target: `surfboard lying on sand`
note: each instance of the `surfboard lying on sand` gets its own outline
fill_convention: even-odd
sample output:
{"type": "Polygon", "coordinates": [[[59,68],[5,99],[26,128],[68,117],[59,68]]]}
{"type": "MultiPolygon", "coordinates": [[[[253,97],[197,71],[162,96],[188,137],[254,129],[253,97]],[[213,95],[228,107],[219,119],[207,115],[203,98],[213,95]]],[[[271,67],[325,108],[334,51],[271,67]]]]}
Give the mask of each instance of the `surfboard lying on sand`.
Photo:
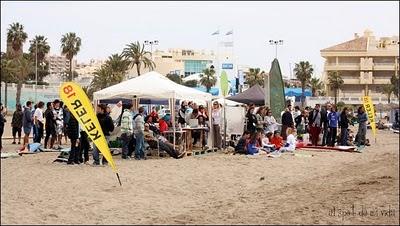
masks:
{"type": "Polygon", "coordinates": [[[20,156],[18,153],[14,152],[9,153],[5,152],[1,152],[1,157],[2,159],[7,158],[21,157],[20,156]]]}
{"type": "Polygon", "coordinates": [[[297,149],[303,150],[307,150],[316,151],[320,150],[325,151],[343,151],[352,152],[356,150],[356,146],[337,146],[333,147],[323,146],[303,146],[305,147],[300,147],[297,149]]]}

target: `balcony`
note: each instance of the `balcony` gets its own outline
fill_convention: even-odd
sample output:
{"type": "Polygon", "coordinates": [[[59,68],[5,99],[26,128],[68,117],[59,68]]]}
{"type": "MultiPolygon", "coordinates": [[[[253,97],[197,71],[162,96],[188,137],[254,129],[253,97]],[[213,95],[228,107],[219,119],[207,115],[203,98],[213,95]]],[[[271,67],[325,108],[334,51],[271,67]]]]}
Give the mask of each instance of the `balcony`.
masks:
{"type": "Polygon", "coordinates": [[[352,70],[360,70],[360,64],[358,63],[342,63],[338,64],[332,63],[334,64],[326,63],[325,66],[325,70],[327,71],[331,71],[352,70]]]}
{"type": "Polygon", "coordinates": [[[360,84],[360,79],[358,75],[357,77],[351,78],[342,77],[344,84],[360,84]]]}
{"type": "Polygon", "coordinates": [[[373,84],[387,84],[391,83],[390,78],[373,78],[373,84]]]}
{"type": "Polygon", "coordinates": [[[395,70],[395,64],[393,63],[374,63],[373,68],[373,70],[384,70],[382,71],[386,70],[393,71],[395,70]]]}

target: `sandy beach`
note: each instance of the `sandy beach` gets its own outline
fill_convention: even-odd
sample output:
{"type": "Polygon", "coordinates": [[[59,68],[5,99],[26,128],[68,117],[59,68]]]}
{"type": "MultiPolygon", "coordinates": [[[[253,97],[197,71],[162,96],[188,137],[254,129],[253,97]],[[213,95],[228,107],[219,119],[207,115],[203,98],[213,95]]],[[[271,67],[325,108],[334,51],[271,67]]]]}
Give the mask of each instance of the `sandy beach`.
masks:
{"type": "MultiPolygon", "coordinates": [[[[120,187],[116,178],[109,167],[94,167],[86,165],[70,166],[59,163],[52,163],[58,153],[43,153],[1,160],[1,224],[8,224],[399,224],[399,136],[390,131],[378,131],[377,144],[365,148],[363,153],[298,151],[302,156],[285,154],[278,158],[267,158],[263,156],[252,157],[215,153],[185,158],[178,160],[167,158],[142,161],[121,161],[120,156],[114,156],[119,169],[123,186],[120,187]]],[[[367,136],[373,141],[370,129],[367,136]]]]}

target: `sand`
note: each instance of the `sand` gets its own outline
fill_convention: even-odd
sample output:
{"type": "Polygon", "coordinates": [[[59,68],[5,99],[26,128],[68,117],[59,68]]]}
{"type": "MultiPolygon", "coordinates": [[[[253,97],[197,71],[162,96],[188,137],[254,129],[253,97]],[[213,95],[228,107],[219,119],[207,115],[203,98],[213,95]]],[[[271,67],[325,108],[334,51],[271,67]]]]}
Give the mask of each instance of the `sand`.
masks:
{"type": "MultiPolygon", "coordinates": [[[[53,162],[57,153],[43,153],[1,160],[1,224],[8,224],[399,224],[399,135],[389,131],[379,131],[377,143],[365,148],[363,153],[298,151],[310,157],[285,154],[278,158],[268,159],[264,156],[250,157],[218,153],[189,157],[178,160],[167,158],[142,161],[122,161],[119,156],[114,157],[121,175],[123,186],[119,186],[116,177],[108,167],[94,167],[86,165],[72,166],[53,162]]],[[[371,139],[370,130],[367,135],[371,139]]]]}

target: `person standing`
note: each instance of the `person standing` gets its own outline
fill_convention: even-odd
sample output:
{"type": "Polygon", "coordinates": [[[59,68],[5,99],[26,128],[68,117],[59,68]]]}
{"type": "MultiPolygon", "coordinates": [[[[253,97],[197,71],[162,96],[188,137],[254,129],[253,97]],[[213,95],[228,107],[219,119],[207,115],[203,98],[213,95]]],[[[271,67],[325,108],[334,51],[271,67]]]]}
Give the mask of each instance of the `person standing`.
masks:
{"type": "Polygon", "coordinates": [[[272,132],[272,133],[276,131],[277,129],[277,125],[278,125],[276,121],[276,120],[272,114],[272,110],[270,108],[267,112],[267,114],[264,118],[264,119],[266,126],[266,132],[272,132]]]}
{"type": "Polygon", "coordinates": [[[70,117],[71,113],[69,111],[68,107],[61,102],[61,104],[60,105],[63,110],[63,131],[64,135],[65,143],[67,143],[67,131],[66,133],[67,129],[69,120],[71,116],[70,117]]]}
{"type": "Polygon", "coordinates": [[[285,110],[285,111],[282,116],[282,128],[281,132],[283,140],[286,140],[287,138],[287,129],[290,128],[294,128],[294,122],[293,117],[291,111],[291,106],[289,105],[285,110]]]}
{"type": "Polygon", "coordinates": [[[23,123],[24,139],[23,146],[20,150],[24,150],[26,146],[29,142],[29,136],[31,132],[33,124],[33,120],[31,111],[32,106],[32,102],[27,100],[26,105],[24,108],[23,117],[23,123]]]}
{"type": "Polygon", "coordinates": [[[134,130],[134,134],[136,139],[135,152],[135,159],[138,160],[142,159],[145,160],[144,145],[144,115],[143,117],[144,112],[144,108],[140,106],[139,111],[139,112],[135,117],[134,121],[135,125],[134,130]]]}
{"type": "Polygon", "coordinates": [[[2,149],[2,136],[4,131],[4,127],[6,120],[3,114],[3,110],[4,110],[2,103],[0,103],[0,152],[2,149]]]}
{"type": "Polygon", "coordinates": [[[247,121],[247,130],[252,134],[256,132],[257,120],[257,118],[255,114],[254,113],[255,108],[254,106],[250,106],[248,110],[246,115],[247,121]]]}
{"type": "Polygon", "coordinates": [[[321,120],[323,128],[322,146],[325,146],[331,143],[330,140],[331,135],[330,135],[328,115],[331,111],[332,106],[331,105],[329,102],[326,106],[326,108],[323,108],[321,111],[321,120]]]}
{"type": "Polygon", "coordinates": [[[80,136],[79,128],[79,124],[75,117],[71,114],[66,127],[66,133],[71,142],[71,148],[69,153],[69,157],[67,163],[73,165],[74,163],[76,164],[80,164],[79,159],[79,134],[80,136]]]}
{"type": "Polygon", "coordinates": [[[187,103],[188,102],[184,101],[181,103],[181,107],[178,113],[178,123],[183,127],[186,122],[186,113],[187,107],[188,109],[187,103]]]}
{"type": "MultiPolygon", "coordinates": [[[[99,121],[101,128],[106,139],[108,145],[110,134],[114,129],[114,124],[112,119],[107,113],[107,106],[103,104],[99,104],[101,105],[98,105],[98,112],[97,117],[99,121]]],[[[93,158],[94,160],[93,165],[100,165],[100,158],[99,156],[100,152],[97,146],[95,145],[93,149],[93,158]]],[[[102,162],[103,165],[107,164],[107,160],[106,160],[103,155],[102,162]]]]}
{"type": "Polygon", "coordinates": [[[133,124],[132,109],[132,105],[128,104],[127,108],[124,111],[121,117],[121,127],[122,153],[122,159],[129,159],[132,157],[128,155],[129,151],[129,143],[132,137],[133,131],[133,124]]]}
{"type": "Polygon", "coordinates": [[[79,162],[82,163],[89,164],[89,152],[90,146],[87,133],[80,127],[80,131],[79,146],[79,162]],[[82,155],[83,153],[83,157],[82,159],[82,155]]]}
{"type": "Polygon", "coordinates": [[[359,125],[357,136],[357,146],[365,145],[366,141],[367,122],[368,120],[367,115],[363,106],[362,106],[358,108],[358,112],[357,117],[359,125]]]}
{"type": "Polygon", "coordinates": [[[56,119],[53,112],[53,107],[51,102],[48,102],[47,104],[47,108],[44,114],[45,116],[45,128],[46,134],[44,142],[44,147],[46,150],[48,142],[51,136],[50,144],[49,148],[52,149],[56,138],[56,128],[55,130],[56,124],[56,119]]]}
{"type": "Polygon", "coordinates": [[[346,146],[347,146],[348,134],[349,121],[348,116],[348,109],[346,106],[342,111],[340,117],[340,123],[339,123],[341,130],[340,135],[341,133],[340,139],[341,137],[341,145],[346,146]]]}
{"type": "Polygon", "coordinates": [[[61,144],[63,132],[64,125],[63,114],[63,110],[60,106],[60,100],[56,99],[53,103],[53,113],[55,117],[56,123],[56,128],[55,126],[57,140],[58,142],[58,149],[62,149],[61,144]]]}
{"type": "Polygon", "coordinates": [[[259,107],[258,111],[257,109],[256,117],[257,121],[256,128],[257,131],[263,131],[264,129],[264,121],[265,111],[265,107],[259,107]]]}
{"type": "Polygon", "coordinates": [[[34,122],[37,132],[37,133],[34,140],[35,143],[41,143],[41,139],[43,138],[44,130],[44,121],[43,112],[44,102],[40,101],[37,105],[37,107],[34,114],[34,122]]]}
{"type": "Polygon", "coordinates": [[[319,135],[321,132],[321,118],[320,105],[318,104],[316,104],[314,109],[310,112],[308,120],[309,122],[310,133],[312,145],[315,146],[317,146],[318,145],[319,135]]]}
{"type": "Polygon", "coordinates": [[[212,116],[213,134],[213,144],[215,148],[221,149],[221,145],[222,141],[220,128],[221,122],[221,109],[219,104],[216,100],[213,104],[213,108],[211,118],[212,116]]]}
{"type": "Polygon", "coordinates": [[[22,127],[23,113],[21,104],[17,104],[16,106],[16,110],[13,114],[12,120],[11,124],[12,128],[13,141],[12,144],[16,144],[16,136],[18,132],[18,144],[21,144],[21,135],[22,127]]]}
{"type": "Polygon", "coordinates": [[[336,142],[337,130],[339,119],[339,117],[336,111],[336,106],[331,107],[331,111],[328,115],[329,132],[330,138],[329,136],[329,141],[328,146],[334,147],[336,142]]]}

